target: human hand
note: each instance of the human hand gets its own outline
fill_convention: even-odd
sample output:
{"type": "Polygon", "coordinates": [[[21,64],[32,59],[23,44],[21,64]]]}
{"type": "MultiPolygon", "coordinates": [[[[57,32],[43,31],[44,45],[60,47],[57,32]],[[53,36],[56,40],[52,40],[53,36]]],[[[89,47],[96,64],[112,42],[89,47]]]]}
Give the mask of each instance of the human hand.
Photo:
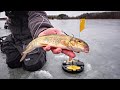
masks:
{"type": "MultiPolygon", "coordinates": [[[[68,56],[72,58],[74,58],[76,56],[74,52],[69,50],[59,48],[55,48],[48,45],[47,46],[42,48],[46,51],[50,51],[50,50],[55,54],[63,53],[68,56]]],[[[62,31],[56,28],[48,28],[48,29],[40,33],[39,36],[47,35],[54,34],[64,34],[62,31]]]]}

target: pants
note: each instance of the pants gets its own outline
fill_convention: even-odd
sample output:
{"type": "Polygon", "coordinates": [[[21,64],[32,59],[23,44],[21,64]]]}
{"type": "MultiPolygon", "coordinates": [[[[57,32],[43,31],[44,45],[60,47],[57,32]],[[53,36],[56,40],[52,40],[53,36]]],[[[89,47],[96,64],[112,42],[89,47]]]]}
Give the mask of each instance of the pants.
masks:
{"type": "MultiPolygon", "coordinates": [[[[26,56],[25,60],[22,61],[24,62],[20,62],[21,56],[22,58],[21,54],[21,50],[22,52],[24,48],[23,49],[23,45],[16,45],[14,41],[14,37],[13,39],[12,35],[11,35],[7,36],[7,38],[2,42],[1,46],[1,50],[5,55],[6,53],[6,63],[10,69],[11,68],[13,69],[16,68],[24,67],[22,68],[28,71],[34,71],[38,70],[42,68],[46,61],[46,53],[42,48],[38,48],[36,49],[26,56]]],[[[24,47],[26,47],[25,45],[24,47]]]]}

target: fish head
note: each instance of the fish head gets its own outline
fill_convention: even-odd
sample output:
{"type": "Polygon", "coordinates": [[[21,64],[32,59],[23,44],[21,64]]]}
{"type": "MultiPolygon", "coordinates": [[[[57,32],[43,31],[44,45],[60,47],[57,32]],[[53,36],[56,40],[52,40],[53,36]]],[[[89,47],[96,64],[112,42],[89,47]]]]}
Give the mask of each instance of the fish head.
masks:
{"type": "Polygon", "coordinates": [[[88,53],[89,52],[89,48],[88,44],[84,41],[80,39],[76,38],[73,38],[70,42],[71,46],[73,51],[79,53],[79,52],[83,52],[88,53]]]}

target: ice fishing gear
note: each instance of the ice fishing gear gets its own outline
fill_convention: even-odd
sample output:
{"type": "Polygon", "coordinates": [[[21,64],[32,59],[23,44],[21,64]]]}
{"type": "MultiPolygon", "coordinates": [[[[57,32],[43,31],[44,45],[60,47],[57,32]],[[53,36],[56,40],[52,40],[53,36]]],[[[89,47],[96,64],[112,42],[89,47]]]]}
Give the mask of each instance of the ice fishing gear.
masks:
{"type": "Polygon", "coordinates": [[[82,72],[84,69],[84,63],[79,60],[73,59],[71,60],[67,60],[62,63],[62,69],[67,72],[69,73],[73,73],[73,74],[82,72]]]}
{"type": "MultiPolygon", "coordinates": [[[[84,69],[84,63],[79,60],[74,60],[76,59],[69,58],[69,60],[64,61],[62,64],[62,69],[67,72],[72,73],[79,73],[83,71],[84,69]]],[[[85,19],[80,19],[80,32],[82,32],[85,28],[85,19]]],[[[74,38],[74,34],[73,36],[70,40],[70,41],[74,38]]],[[[80,34],[79,32],[79,36],[80,38],[80,34]]],[[[65,32],[64,33],[67,35],[65,32]]],[[[71,44],[72,44],[72,43],[71,42],[71,44]]]]}

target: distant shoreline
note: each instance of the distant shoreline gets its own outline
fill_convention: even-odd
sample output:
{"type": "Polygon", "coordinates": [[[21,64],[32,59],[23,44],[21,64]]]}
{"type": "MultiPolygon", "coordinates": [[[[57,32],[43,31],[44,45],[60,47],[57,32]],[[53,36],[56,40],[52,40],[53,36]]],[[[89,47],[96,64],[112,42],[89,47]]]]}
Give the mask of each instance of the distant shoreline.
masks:
{"type": "Polygon", "coordinates": [[[48,18],[51,19],[83,19],[81,18],[88,19],[120,19],[120,11],[115,11],[117,12],[109,12],[95,13],[85,13],[81,15],[75,16],[73,16],[71,17],[65,14],[53,15],[50,16],[49,14],[48,18]]]}
{"type": "MultiPolygon", "coordinates": [[[[49,20],[79,20],[79,19],[71,19],[69,18],[69,19],[49,19],[49,20]]],[[[0,21],[4,21],[7,20],[7,18],[0,18],[0,21]]],[[[92,18],[92,19],[86,19],[86,20],[94,20],[97,19],[97,18],[92,18]]],[[[110,19],[114,19],[114,20],[117,19],[116,17],[115,19],[114,18],[107,18],[109,21],[110,19]]],[[[105,19],[101,19],[101,20],[105,20],[105,19]]],[[[99,20],[100,18],[98,18],[99,20]]],[[[120,19],[118,18],[118,19],[120,19]]]]}
{"type": "MultiPolygon", "coordinates": [[[[81,15],[76,16],[72,16],[72,17],[65,14],[53,15],[48,15],[48,19],[52,20],[56,19],[59,20],[63,20],[76,19],[83,19],[81,18],[88,19],[120,19],[120,11],[117,11],[113,12],[109,12],[95,13],[85,13],[81,15]]],[[[7,20],[7,17],[3,17],[5,18],[0,18],[0,20],[7,20]]]]}
{"type": "MultiPolygon", "coordinates": [[[[51,20],[80,20],[78,19],[72,19],[68,18],[70,19],[48,19],[51,20]]],[[[6,18],[0,18],[0,21],[4,21],[8,19],[6,18]]],[[[87,19],[90,20],[94,20],[98,18],[93,19],[95,18],[93,18],[91,19],[87,19]]],[[[106,18],[109,19],[114,19],[114,18],[106,18]]],[[[98,19],[100,19],[99,17],[98,19]]],[[[116,19],[117,19],[116,17],[115,20],[116,19]]],[[[119,19],[120,18],[118,18],[118,19],[119,19]]],[[[102,19],[101,18],[101,20],[102,20],[102,19]]],[[[104,19],[103,18],[103,20],[104,20],[104,19]]]]}

